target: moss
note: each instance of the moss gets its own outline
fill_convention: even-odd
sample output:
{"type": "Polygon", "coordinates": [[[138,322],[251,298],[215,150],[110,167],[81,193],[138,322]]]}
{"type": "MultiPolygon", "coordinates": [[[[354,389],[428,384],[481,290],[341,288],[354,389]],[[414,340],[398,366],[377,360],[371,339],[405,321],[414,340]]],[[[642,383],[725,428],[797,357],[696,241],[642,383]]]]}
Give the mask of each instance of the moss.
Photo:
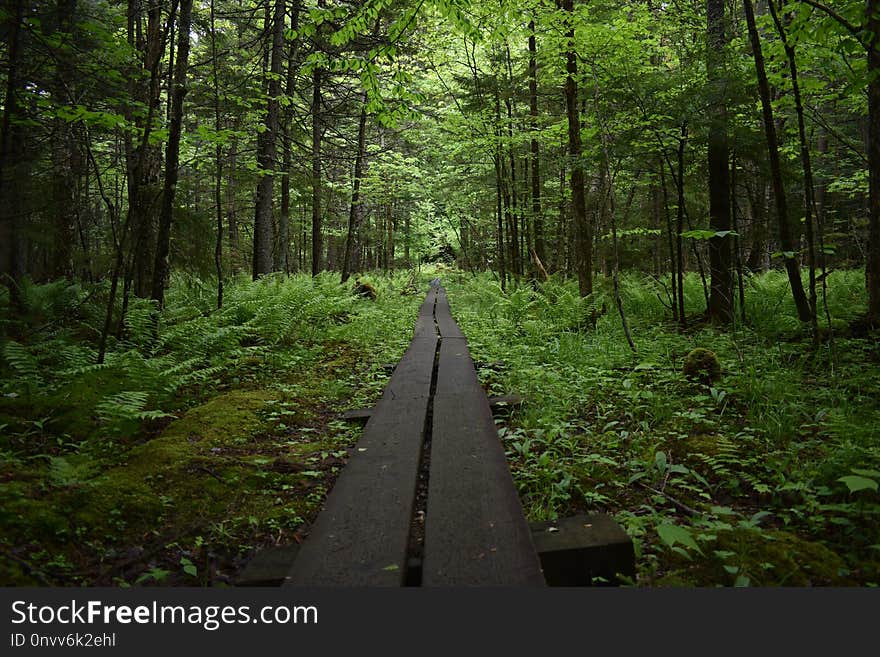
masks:
{"type": "Polygon", "coordinates": [[[655,583],[661,586],[702,586],[733,585],[739,575],[747,577],[751,586],[839,586],[852,584],[843,559],[824,545],[804,540],[789,532],[778,530],[759,530],[739,527],[718,532],[715,540],[703,548],[704,556],[693,554],[693,562],[675,556],[673,568],[655,583]]]}
{"type": "Polygon", "coordinates": [[[703,348],[696,348],[688,353],[684,360],[682,370],[683,374],[688,378],[697,379],[710,383],[715,381],[721,377],[721,368],[720,363],[716,355],[713,351],[703,348]]]}

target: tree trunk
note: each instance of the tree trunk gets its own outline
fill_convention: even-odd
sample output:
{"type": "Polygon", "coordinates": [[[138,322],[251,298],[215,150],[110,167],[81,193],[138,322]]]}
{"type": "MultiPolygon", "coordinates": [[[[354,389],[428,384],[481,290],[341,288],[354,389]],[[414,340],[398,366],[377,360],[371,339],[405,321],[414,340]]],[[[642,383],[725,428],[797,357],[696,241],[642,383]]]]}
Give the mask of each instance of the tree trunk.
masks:
{"type": "MultiPolygon", "coordinates": [[[[281,182],[281,204],[278,229],[278,247],[276,251],[276,270],[283,271],[289,276],[291,270],[290,255],[290,225],[291,221],[290,200],[290,171],[292,164],[292,138],[293,104],[288,100],[294,97],[296,78],[299,36],[289,46],[287,61],[287,75],[285,93],[289,103],[284,114],[282,130],[283,167],[281,182]]],[[[291,14],[291,29],[297,32],[299,28],[299,20],[300,6],[299,2],[294,2],[291,14]]]]}
{"type": "Polygon", "coordinates": [[[783,257],[798,314],[801,321],[809,321],[812,315],[809,302],[804,291],[800,275],[800,269],[796,254],[797,249],[791,230],[782,176],[776,128],[773,118],[769,84],[766,75],[760,40],[755,21],[753,6],[751,0],[744,0],[744,5],[755,65],[762,108],[763,119],[766,136],[771,174],[777,213],[780,242],[783,253],[783,257]]]}
{"type": "Polygon", "coordinates": [[[279,130],[279,97],[281,93],[281,76],[285,19],[285,0],[275,0],[273,14],[270,21],[267,11],[266,31],[271,35],[271,50],[269,71],[267,107],[264,131],[258,135],[258,151],[257,160],[259,171],[259,179],[257,188],[253,240],[253,280],[273,271],[273,232],[272,211],[274,188],[274,172],[277,168],[277,137],[279,130]]]}
{"type": "Polygon", "coordinates": [[[152,299],[158,302],[160,309],[164,304],[164,292],[169,273],[169,259],[171,228],[173,219],[173,209],[179,170],[179,153],[182,131],[184,98],[187,92],[186,81],[190,43],[190,32],[193,0],[180,0],[177,56],[171,93],[171,119],[169,129],[169,139],[166,147],[165,164],[165,175],[161,208],[159,218],[159,229],[152,287],[152,299]]]}
{"type": "Polygon", "coordinates": [[[686,328],[687,322],[685,311],[685,302],[683,289],[684,267],[683,241],[685,204],[684,189],[684,156],[688,135],[688,128],[686,123],[681,124],[680,134],[677,157],[678,168],[677,181],[677,208],[676,231],[676,279],[678,303],[678,313],[679,323],[682,328],[686,328]]]}
{"type": "Polygon", "coordinates": [[[867,53],[869,77],[868,94],[868,152],[869,174],[869,239],[866,272],[866,282],[868,293],[868,320],[875,325],[880,324],[880,43],[877,38],[880,33],[880,0],[867,0],[866,6],[867,20],[867,33],[874,36],[867,53]]]}
{"type": "Polygon", "coordinates": [[[497,247],[499,270],[499,275],[502,291],[505,289],[507,276],[505,258],[504,207],[504,192],[503,151],[501,141],[501,132],[500,97],[497,88],[495,93],[496,145],[494,162],[496,181],[497,221],[497,247]]]}
{"type": "Polygon", "coordinates": [[[367,94],[363,93],[361,99],[362,106],[359,119],[356,157],[355,162],[352,194],[347,233],[346,237],[344,254],[342,262],[341,282],[345,283],[350,276],[351,272],[353,248],[363,219],[363,205],[360,199],[360,187],[365,155],[365,138],[367,114],[366,112],[367,94]]]}
{"type": "Polygon", "coordinates": [[[538,126],[537,77],[535,22],[533,18],[529,24],[529,38],[528,42],[529,56],[529,92],[530,114],[530,129],[533,135],[530,142],[532,203],[534,249],[539,261],[544,262],[546,257],[544,231],[544,222],[541,207],[541,184],[539,164],[540,150],[537,136],[538,126]]]}
{"type": "Polygon", "coordinates": [[[0,236],[4,253],[2,255],[4,283],[9,290],[12,305],[21,312],[24,304],[20,284],[25,274],[25,257],[22,238],[24,209],[22,205],[22,194],[15,174],[21,163],[24,152],[24,132],[19,124],[20,98],[24,82],[21,69],[23,59],[22,28],[25,11],[25,1],[16,0],[7,13],[7,57],[6,86],[0,135],[0,193],[4,201],[0,204],[0,236]]]}
{"type": "Polygon", "coordinates": [[[322,255],[321,178],[321,113],[320,109],[321,101],[322,70],[316,66],[313,73],[312,120],[312,276],[316,276],[322,269],[321,259],[322,255]]]}
{"type": "Polygon", "coordinates": [[[799,83],[795,49],[788,39],[786,32],[773,2],[769,2],[769,9],[784,47],[788,61],[797,118],[801,160],[804,179],[804,198],[805,228],[808,250],[809,280],[809,301],[814,342],[818,343],[819,337],[817,314],[816,259],[813,224],[813,219],[815,212],[813,178],[809,142],[806,131],[803,107],[799,83]]]}
{"type": "MultiPolygon", "coordinates": [[[[139,297],[151,296],[155,260],[156,234],[156,203],[160,195],[161,161],[161,150],[147,139],[141,139],[140,144],[130,152],[134,162],[131,168],[134,174],[129,180],[129,205],[133,206],[132,227],[134,238],[134,293],[139,297]]],[[[162,2],[148,3],[146,40],[142,43],[144,68],[150,74],[147,86],[139,88],[137,97],[149,108],[142,127],[145,135],[151,132],[153,119],[160,110],[160,77],[161,61],[164,49],[162,23],[162,2]]],[[[173,20],[173,16],[169,16],[169,23],[173,20]]]]}
{"type": "Polygon", "coordinates": [[[577,101],[578,97],[577,80],[577,55],[574,49],[575,30],[573,0],[561,0],[561,8],[569,15],[566,19],[567,28],[566,79],[564,87],[568,128],[568,152],[571,164],[570,182],[572,197],[572,210],[575,233],[575,255],[580,295],[586,296],[592,293],[592,236],[586,213],[580,125],[577,101]]]}
{"type": "MultiPolygon", "coordinates": [[[[730,196],[725,81],[723,75],[721,58],[726,41],[724,26],[724,0],[707,0],[707,73],[710,95],[708,149],[709,193],[709,226],[716,233],[730,231],[730,196]]],[[[731,269],[731,240],[729,235],[715,236],[709,240],[709,265],[711,281],[707,314],[711,321],[726,324],[733,322],[733,297],[731,269]]]]}
{"type": "MultiPolygon", "coordinates": [[[[217,309],[222,308],[224,287],[222,262],[223,244],[223,221],[222,188],[223,172],[222,145],[218,142],[215,148],[215,175],[214,198],[217,230],[214,255],[215,267],[217,275],[217,309]]],[[[220,92],[216,40],[215,11],[215,0],[210,0],[210,27],[212,66],[214,93],[214,131],[219,135],[222,126],[221,119],[220,92]]]]}

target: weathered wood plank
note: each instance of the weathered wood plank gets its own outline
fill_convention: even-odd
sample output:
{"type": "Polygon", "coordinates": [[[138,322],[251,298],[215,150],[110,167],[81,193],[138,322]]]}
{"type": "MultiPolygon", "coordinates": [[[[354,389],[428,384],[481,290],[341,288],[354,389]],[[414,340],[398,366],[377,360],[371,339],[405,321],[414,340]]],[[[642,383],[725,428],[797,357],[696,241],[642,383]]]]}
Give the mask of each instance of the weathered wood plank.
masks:
{"type": "Polygon", "coordinates": [[[498,435],[487,398],[478,381],[464,340],[444,339],[441,346],[436,391],[433,401],[431,457],[422,586],[544,585],[539,562],[498,435]]]}
{"type": "Polygon", "coordinates": [[[434,318],[434,310],[437,297],[437,291],[433,288],[427,295],[419,310],[414,330],[414,338],[433,337],[437,335],[434,318]]]}
{"type": "Polygon", "coordinates": [[[300,544],[292,544],[265,549],[256,554],[246,566],[237,579],[234,585],[243,587],[266,586],[278,586],[283,583],[299,551],[300,544]]]}
{"type": "Polygon", "coordinates": [[[343,412],[340,416],[341,419],[347,422],[364,425],[367,422],[374,412],[374,408],[365,408],[361,409],[353,409],[343,412]]]}
{"type": "MultiPolygon", "coordinates": [[[[489,396],[488,401],[493,414],[501,414],[509,412],[513,408],[523,405],[524,400],[521,395],[513,394],[511,395],[489,396]]],[[[358,423],[365,424],[374,412],[374,408],[351,409],[344,412],[340,415],[340,419],[353,423],[358,423]]]]}
{"type": "Polygon", "coordinates": [[[443,338],[439,354],[439,360],[436,390],[436,395],[457,394],[467,391],[474,391],[474,394],[485,394],[482,389],[468,349],[467,341],[462,338],[443,338]]]}
{"type": "Polygon", "coordinates": [[[632,540],[610,515],[603,514],[575,516],[531,524],[532,537],[540,558],[546,581],[551,586],[592,586],[598,584],[612,585],[619,583],[619,575],[630,578],[635,578],[635,558],[632,540]]]}
{"type": "Polygon", "coordinates": [[[451,338],[463,339],[465,337],[460,328],[452,317],[451,310],[445,291],[440,289],[437,295],[437,299],[435,311],[435,317],[439,332],[444,339],[451,338]]]}
{"type": "Polygon", "coordinates": [[[437,337],[435,335],[430,337],[414,338],[404,355],[392,374],[383,392],[383,399],[392,399],[399,397],[428,396],[430,392],[433,368],[436,353],[437,337]]]}
{"type": "Polygon", "coordinates": [[[491,415],[486,399],[467,392],[464,396],[435,396],[431,459],[422,582],[422,586],[544,585],[539,562],[491,415]]]}
{"type": "Polygon", "coordinates": [[[341,473],[285,581],[285,585],[308,586],[402,586],[406,568],[407,549],[428,401],[428,395],[381,399],[367,425],[352,457],[341,473]]]}

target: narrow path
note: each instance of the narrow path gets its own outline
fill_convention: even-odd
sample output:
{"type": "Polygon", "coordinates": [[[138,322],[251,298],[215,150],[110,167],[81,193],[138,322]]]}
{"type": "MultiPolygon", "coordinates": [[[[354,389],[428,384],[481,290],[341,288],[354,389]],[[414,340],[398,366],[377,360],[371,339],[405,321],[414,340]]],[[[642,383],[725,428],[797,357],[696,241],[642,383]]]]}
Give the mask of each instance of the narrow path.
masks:
{"type": "Polygon", "coordinates": [[[486,394],[480,385],[464,336],[452,317],[444,289],[433,287],[420,308],[411,344],[395,369],[349,461],[337,481],[287,577],[286,584],[304,586],[415,586],[544,584],[543,575],[497,433],[486,394]]]}

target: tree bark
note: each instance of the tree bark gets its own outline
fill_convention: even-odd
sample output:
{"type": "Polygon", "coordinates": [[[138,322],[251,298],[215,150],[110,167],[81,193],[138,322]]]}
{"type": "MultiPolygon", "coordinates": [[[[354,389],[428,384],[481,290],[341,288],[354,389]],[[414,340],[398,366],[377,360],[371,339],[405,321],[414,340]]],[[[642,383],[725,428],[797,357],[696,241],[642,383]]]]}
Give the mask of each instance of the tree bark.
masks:
{"type": "Polygon", "coordinates": [[[281,74],[283,51],[283,40],[285,21],[285,0],[275,0],[271,21],[267,16],[266,30],[271,36],[271,48],[268,86],[267,111],[264,125],[265,129],[258,137],[258,158],[259,178],[256,196],[253,245],[253,280],[273,271],[273,231],[272,212],[274,189],[274,173],[277,168],[277,138],[279,130],[279,97],[281,93],[281,74]]]}
{"type": "Polygon", "coordinates": [[[164,180],[162,202],[159,218],[159,228],[152,287],[152,299],[156,301],[161,309],[164,304],[164,292],[169,274],[169,254],[174,202],[179,171],[179,154],[182,131],[184,98],[187,92],[186,81],[190,43],[190,32],[193,0],[180,0],[177,56],[171,93],[171,119],[169,129],[169,139],[166,147],[164,180]]]}
{"type": "Polygon", "coordinates": [[[788,61],[796,112],[800,145],[800,152],[803,174],[805,230],[808,249],[809,281],[809,301],[814,341],[818,343],[819,337],[817,314],[816,257],[813,224],[815,210],[813,178],[809,142],[806,131],[804,113],[799,83],[795,49],[787,37],[786,30],[772,1],[768,6],[778,33],[783,44],[788,61]]]}
{"type": "MultiPolygon", "coordinates": [[[[726,40],[724,25],[724,0],[707,0],[707,73],[710,96],[709,112],[710,116],[708,143],[709,203],[709,226],[717,233],[731,230],[728,152],[728,135],[725,82],[721,59],[726,40]]],[[[711,321],[726,324],[733,322],[733,291],[731,271],[731,240],[729,235],[715,236],[709,240],[710,293],[707,314],[711,321]]]]}
{"type": "MultiPolygon", "coordinates": [[[[295,90],[299,36],[289,47],[287,59],[287,74],[285,92],[289,103],[283,117],[282,136],[282,161],[283,165],[281,183],[281,205],[278,226],[278,247],[276,251],[276,270],[285,272],[288,276],[291,270],[290,261],[290,223],[291,219],[290,204],[290,171],[292,164],[292,137],[293,105],[289,100],[294,96],[295,90]]],[[[295,0],[291,14],[291,28],[296,32],[299,28],[300,3],[295,0]]]]}
{"type": "MultiPolygon", "coordinates": [[[[222,308],[224,288],[222,260],[223,246],[223,198],[222,189],[223,171],[222,146],[218,140],[215,149],[215,167],[214,198],[217,230],[214,254],[215,269],[217,276],[217,309],[222,308]]],[[[210,0],[210,27],[212,66],[214,93],[214,129],[218,136],[222,127],[221,118],[220,87],[217,54],[215,15],[215,0],[210,0]]]]}
{"type": "Polygon", "coordinates": [[[535,23],[533,18],[529,24],[529,38],[528,42],[529,56],[529,92],[530,114],[530,129],[532,133],[530,144],[531,185],[532,191],[531,199],[532,203],[534,249],[539,261],[543,262],[546,257],[544,231],[544,222],[541,207],[541,184],[539,160],[540,156],[539,141],[537,136],[538,130],[537,72],[535,23]]]}
{"type": "Polygon", "coordinates": [[[321,95],[322,73],[320,67],[316,67],[313,73],[312,118],[312,276],[316,276],[322,269],[322,231],[321,198],[322,189],[321,182],[321,95]]]}
{"type": "Polygon", "coordinates": [[[575,233],[575,256],[580,296],[586,296],[592,293],[592,235],[587,219],[584,186],[584,175],[582,159],[582,147],[580,131],[580,121],[577,102],[578,95],[577,76],[577,55],[574,49],[575,30],[573,0],[561,0],[561,8],[569,15],[566,19],[567,28],[566,76],[564,91],[568,128],[568,152],[571,165],[570,183],[572,198],[572,210],[575,233]]]}
{"type": "Polygon", "coordinates": [[[790,225],[781,168],[776,128],[773,117],[769,85],[766,74],[760,40],[755,21],[753,6],[751,0],[743,0],[756,70],[769,158],[777,215],[780,243],[783,253],[783,257],[798,314],[801,321],[809,321],[812,315],[809,302],[806,296],[800,276],[800,267],[796,255],[797,249],[790,225]]]}
{"type": "Polygon", "coordinates": [[[366,110],[367,96],[364,92],[361,99],[362,105],[359,119],[356,157],[355,162],[352,194],[344,254],[342,262],[341,282],[345,283],[350,278],[354,246],[363,218],[363,205],[360,198],[360,186],[363,173],[363,166],[365,155],[365,139],[367,116],[366,110]]]}
{"type": "Polygon", "coordinates": [[[867,33],[874,36],[867,53],[869,78],[868,93],[868,152],[869,174],[869,239],[866,272],[866,282],[868,293],[868,320],[875,325],[880,324],[880,0],[866,0],[867,33]]]}

